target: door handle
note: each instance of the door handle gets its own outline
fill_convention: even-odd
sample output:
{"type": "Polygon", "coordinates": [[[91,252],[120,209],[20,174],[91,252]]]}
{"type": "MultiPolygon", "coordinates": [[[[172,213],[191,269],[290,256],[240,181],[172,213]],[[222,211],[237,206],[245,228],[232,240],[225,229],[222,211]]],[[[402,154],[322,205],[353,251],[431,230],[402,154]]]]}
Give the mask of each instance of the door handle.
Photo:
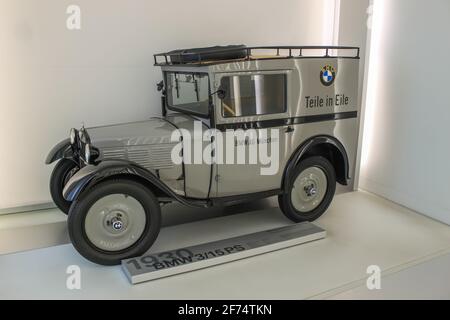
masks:
{"type": "Polygon", "coordinates": [[[291,126],[287,126],[286,130],[285,128],[285,133],[290,133],[294,131],[294,128],[291,126]]]}

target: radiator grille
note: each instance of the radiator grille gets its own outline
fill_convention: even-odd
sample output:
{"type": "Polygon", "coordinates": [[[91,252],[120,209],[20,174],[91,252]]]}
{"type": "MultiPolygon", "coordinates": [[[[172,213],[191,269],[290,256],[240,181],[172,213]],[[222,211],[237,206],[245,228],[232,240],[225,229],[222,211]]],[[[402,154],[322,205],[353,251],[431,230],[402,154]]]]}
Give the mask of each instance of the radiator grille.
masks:
{"type": "Polygon", "coordinates": [[[117,148],[103,148],[102,151],[104,159],[126,159],[134,162],[148,169],[165,169],[172,168],[174,165],[171,159],[171,151],[175,144],[165,144],[161,145],[152,145],[135,147],[117,148]]]}

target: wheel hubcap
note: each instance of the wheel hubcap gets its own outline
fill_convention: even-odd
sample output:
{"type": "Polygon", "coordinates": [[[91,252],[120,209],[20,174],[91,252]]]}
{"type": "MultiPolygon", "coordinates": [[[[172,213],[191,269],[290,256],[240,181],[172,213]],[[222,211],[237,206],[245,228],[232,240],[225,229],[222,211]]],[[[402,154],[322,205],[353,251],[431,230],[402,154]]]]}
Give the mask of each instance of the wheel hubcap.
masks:
{"type": "Polygon", "coordinates": [[[294,207],[297,211],[304,212],[310,212],[319,206],[325,196],[327,188],[327,179],[324,171],[318,167],[310,167],[302,171],[297,177],[294,182],[291,194],[291,200],[294,207]]]}
{"type": "Polygon", "coordinates": [[[115,231],[121,231],[123,227],[123,224],[121,220],[119,219],[121,218],[113,218],[112,221],[113,219],[112,224],[112,226],[115,231]]]}
{"type": "Polygon", "coordinates": [[[121,210],[114,210],[107,214],[104,218],[104,226],[106,230],[115,234],[119,233],[124,230],[125,230],[128,224],[128,214],[125,212],[121,210]]]}
{"type": "Polygon", "coordinates": [[[125,249],[134,244],[142,236],[146,223],[146,215],[143,207],[138,200],[131,196],[122,194],[111,194],[97,200],[88,211],[85,221],[85,228],[86,236],[93,245],[103,250],[110,251],[117,251],[125,249]]]}
{"type": "Polygon", "coordinates": [[[315,186],[313,182],[312,184],[309,185],[304,187],[304,190],[307,196],[309,197],[314,196],[317,192],[316,186],[315,186]]]}

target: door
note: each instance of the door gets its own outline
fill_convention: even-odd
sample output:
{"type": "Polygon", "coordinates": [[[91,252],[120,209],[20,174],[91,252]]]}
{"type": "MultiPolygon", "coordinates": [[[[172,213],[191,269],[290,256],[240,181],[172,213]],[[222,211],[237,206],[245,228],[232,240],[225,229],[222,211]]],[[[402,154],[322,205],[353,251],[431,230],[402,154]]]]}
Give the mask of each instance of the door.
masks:
{"type": "Polygon", "coordinates": [[[217,197],[230,196],[272,190],[280,188],[283,170],[282,165],[282,158],[285,153],[287,132],[287,121],[288,87],[289,71],[272,71],[262,72],[253,72],[224,73],[216,75],[216,84],[221,91],[221,99],[217,98],[215,105],[216,127],[221,133],[222,140],[216,138],[217,160],[217,169],[215,178],[217,185],[217,197]]]}

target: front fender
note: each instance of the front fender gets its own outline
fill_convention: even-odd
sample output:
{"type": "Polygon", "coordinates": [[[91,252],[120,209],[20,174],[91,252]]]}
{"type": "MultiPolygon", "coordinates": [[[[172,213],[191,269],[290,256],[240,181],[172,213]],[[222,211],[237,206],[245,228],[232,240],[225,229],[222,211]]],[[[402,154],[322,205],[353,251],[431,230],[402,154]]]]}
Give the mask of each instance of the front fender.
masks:
{"type": "Polygon", "coordinates": [[[147,170],[127,160],[104,160],[97,164],[87,165],[80,169],[66,184],[63,190],[63,197],[68,201],[74,201],[87,186],[92,185],[102,180],[115,175],[120,175],[127,174],[136,175],[141,177],[145,176],[147,180],[157,180],[159,179],[147,170]]]}
{"type": "Polygon", "coordinates": [[[136,176],[144,179],[152,185],[158,188],[168,196],[173,198],[186,205],[193,206],[193,204],[178,195],[159,179],[156,175],[144,168],[134,163],[127,160],[104,160],[94,165],[88,165],[80,169],[67,183],[64,188],[63,193],[64,198],[68,201],[73,201],[78,198],[82,191],[109,177],[120,175],[121,176],[125,175],[136,176]]]}
{"type": "Polygon", "coordinates": [[[53,147],[47,156],[45,162],[46,164],[50,164],[53,162],[62,158],[72,158],[73,156],[73,152],[70,144],[70,140],[69,139],[65,139],[53,147]]]}

